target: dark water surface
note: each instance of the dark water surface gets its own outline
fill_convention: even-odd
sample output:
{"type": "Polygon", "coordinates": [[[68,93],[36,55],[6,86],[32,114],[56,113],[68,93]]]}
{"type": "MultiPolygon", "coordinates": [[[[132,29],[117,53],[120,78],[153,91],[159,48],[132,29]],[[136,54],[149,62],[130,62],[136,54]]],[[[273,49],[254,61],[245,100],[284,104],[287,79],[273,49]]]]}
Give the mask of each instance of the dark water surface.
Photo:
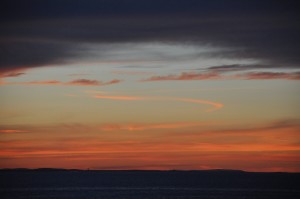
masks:
{"type": "Polygon", "coordinates": [[[89,171],[67,170],[51,170],[43,169],[41,170],[4,170],[0,171],[0,198],[5,199],[28,199],[32,198],[51,199],[172,199],[181,198],[193,199],[197,198],[202,199],[268,199],[270,198],[295,199],[300,199],[300,173],[250,173],[252,172],[214,170],[212,171],[89,171]]]}
{"type": "Polygon", "coordinates": [[[279,190],[264,190],[242,189],[211,189],[191,188],[173,187],[168,188],[152,187],[137,188],[129,187],[131,188],[125,187],[97,188],[81,187],[71,187],[69,188],[53,188],[19,189],[9,189],[1,192],[1,198],[8,199],[42,198],[61,199],[66,199],[70,198],[77,199],[106,199],[104,198],[113,199],[175,199],[186,198],[190,199],[194,198],[209,199],[216,199],[229,198],[236,199],[240,198],[249,199],[258,199],[281,198],[283,199],[288,198],[300,199],[300,195],[299,191],[279,190]]]}

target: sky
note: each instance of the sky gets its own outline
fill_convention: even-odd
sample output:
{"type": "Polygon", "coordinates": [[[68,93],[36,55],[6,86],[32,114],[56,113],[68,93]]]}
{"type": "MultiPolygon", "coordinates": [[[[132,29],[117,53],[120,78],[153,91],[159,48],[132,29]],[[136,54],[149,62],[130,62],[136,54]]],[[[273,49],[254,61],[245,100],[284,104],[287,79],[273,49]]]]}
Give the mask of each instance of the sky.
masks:
{"type": "Polygon", "coordinates": [[[0,16],[0,168],[51,168],[115,170],[131,169],[162,170],[233,169],[251,171],[271,171],[300,172],[300,63],[299,52],[300,18],[296,1],[250,0],[252,1],[224,0],[82,0],[7,0],[1,1],[0,16]]]}

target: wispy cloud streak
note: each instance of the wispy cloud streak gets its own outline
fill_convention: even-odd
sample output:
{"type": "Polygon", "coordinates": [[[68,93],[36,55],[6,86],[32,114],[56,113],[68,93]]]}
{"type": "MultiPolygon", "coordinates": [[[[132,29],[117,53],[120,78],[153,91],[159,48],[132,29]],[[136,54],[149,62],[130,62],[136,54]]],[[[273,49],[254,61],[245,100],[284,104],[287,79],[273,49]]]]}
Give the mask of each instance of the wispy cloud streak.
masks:
{"type": "MultiPolygon", "coordinates": [[[[270,80],[275,79],[296,80],[300,80],[300,72],[289,72],[291,73],[285,72],[254,72],[238,73],[234,75],[228,75],[220,74],[224,71],[220,72],[221,71],[217,72],[200,73],[190,72],[184,72],[178,75],[155,76],[145,79],[139,81],[143,82],[154,81],[159,81],[184,80],[233,80],[237,79],[242,80],[270,80]]],[[[232,68],[230,72],[234,71],[232,68]]]]}
{"type": "Polygon", "coordinates": [[[48,80],[46,81],[37,81],[23,82],[17,83],[19,82],[10,83],[13,84],[17,84],[32,85],[60,85],[64,83],[56,80],[48,80]]]}
{"type": "Polygon", "coordinates": [[[7,134],[12,133],[22,133],[29,132],[24,130],[10,129],[0,129],[0,133],[2,134],[2,133],[4,134],[9,133],[7,134]]]}
{"type": "Polygon", "coordinates": [[[140,81],[155,81],[172,80],[206,80],[217,79],[221,79],[221,77],[218,73],[212,72],[214,73],[202,73],[188,72],[184,72],[179,75],[175,75],[159,76],[153,76],[147,79],[140,81]]]}
{"type": "Polygon", "coordinates": [[[196,99],[186,98],[170,98],[177,101],[179,101],[192,103],[201,104],[205,104],[213,106],[214,107],[208,110],[207,111],[207,112],[211,112],[221,108],[225,105],[223,104],[211,101],[205,100],[196,99]]]}
{"type": "Polygon", "coordinates": [[[122,100],[145,100],[149,101],[153,100],[158,101],[176,101],[192,103],[209,105],[213,107],[213,108],[206,110],[206,112],[211,112],[219,109],[223,107],[225,105],[220,103],[206,100],[198,99],[186,98],[168,97],[149,96],[145,97],[137,96],[115,96],[101,95],[97,95],[93,97],[95,98],[102,99],[122,100]]]}
{"type": "Polygon", "coordinates": [[[183,128],[199,126],[207,125],[207,123],[201,122],[173,122],[171,123],[158,123],[152,124],[140,123],[120,124],[114,124],[116,123],[109,124],[105,124],[101,126],[101,130],[108,131],[117,131],[121,130],[134,131],[139,131],[153,129],[172,129],[183,128]]]}
{"type": "Polygon", "coordinates": [[[101,82],[96,80],[82,79],[78,79],[65,83],[69,85],[73,85],[88,86],[98,86],[102,84],[101,82]]]}
{"type": "Polygon", "coordinates": [[[204,70],[208,72],[212,72],[225,73],[229,72],[246,71],[261,70],[280,69],[297,69],[297,67],[293,66],[289,66],[277,64],[278,65],[274,64],[231,64],[227,65],[222,65],[212,66],[205,69],[201,68],[197,69],[200,70],[204,70]]]}
{"type": "Polygon", "coordinates": [[[103,86],[120,83],[121,81],[122,80],[114,79],[113,80],[106,82],[104,82],[96,80],[82,79],[77,79],[67,82],[63,82],[56,80],[37,81],[23,82],[8,82],[4,81],[0,82],[0,85],[54,85],[71,86],[103,86]]]}
{"type": "Polygon", "coordinates": [[[254,80],[260,80],[277,79],[295,80],[300,80],[300,72],[289,73],[281,72],[248,72],[250,73],[245,73],[236,75],[235,77],[239,79],[239,78],[243,79],[254,80]]]}

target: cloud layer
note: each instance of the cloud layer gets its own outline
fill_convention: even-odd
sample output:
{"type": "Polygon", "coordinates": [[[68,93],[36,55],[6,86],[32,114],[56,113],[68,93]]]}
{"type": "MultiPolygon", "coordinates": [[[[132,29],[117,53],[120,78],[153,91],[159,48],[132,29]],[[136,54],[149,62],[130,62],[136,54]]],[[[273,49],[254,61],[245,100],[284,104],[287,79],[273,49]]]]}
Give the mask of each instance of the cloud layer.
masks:
{"type": "Polygon", "coordinates": [[[0,44],[1,48],[0,74],[8,76],[13,75],[12,71],[23,71],[29,68],[71,63],[84,57],[90,57],[88,44],[99,44],[103,45],[119,43],[160,42],[173,42],[183,44],[201,46],[213,46],[225,48],[228,50],[198,55],[218,58],[222,57],[243,59],[241,58],[260,60],[262,64],[274,65],[274,67],[287,68],[285,67],[299,68],[299,41],[300,29],[298,22],[300,18],[295,1],[261,1],[255,0],[247,2],[235,1],[225,2],[220,0],[204,1],[189,0],[183,1],[179,0],[167,1],[149,0],[141,1],[135,0],[123,1],[119,0],[81,1],[67,1],[47,0],[43,1],[29,0],[25,2],[19,0],[16,7],[15,1],[6,1],[1,8],[0,44]]]}

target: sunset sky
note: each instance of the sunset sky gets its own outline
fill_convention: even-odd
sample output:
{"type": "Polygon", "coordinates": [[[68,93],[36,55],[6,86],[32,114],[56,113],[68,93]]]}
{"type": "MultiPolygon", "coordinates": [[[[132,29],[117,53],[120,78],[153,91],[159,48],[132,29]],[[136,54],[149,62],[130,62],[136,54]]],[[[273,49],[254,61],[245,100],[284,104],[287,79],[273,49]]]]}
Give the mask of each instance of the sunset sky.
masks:
{"type": "Polygon", "coordinates": [[[0,168],[30,168],[131,169],[187,170],[198,169],[238,169],[250,171],[279,171],[300,172],[300,38],[299,11],[296,6],[297,1],[251,0],[247,1],[229,0],[88,0],[84,1],[58,0],[11,0],[1,2],[0,36],[0,168]]]}

